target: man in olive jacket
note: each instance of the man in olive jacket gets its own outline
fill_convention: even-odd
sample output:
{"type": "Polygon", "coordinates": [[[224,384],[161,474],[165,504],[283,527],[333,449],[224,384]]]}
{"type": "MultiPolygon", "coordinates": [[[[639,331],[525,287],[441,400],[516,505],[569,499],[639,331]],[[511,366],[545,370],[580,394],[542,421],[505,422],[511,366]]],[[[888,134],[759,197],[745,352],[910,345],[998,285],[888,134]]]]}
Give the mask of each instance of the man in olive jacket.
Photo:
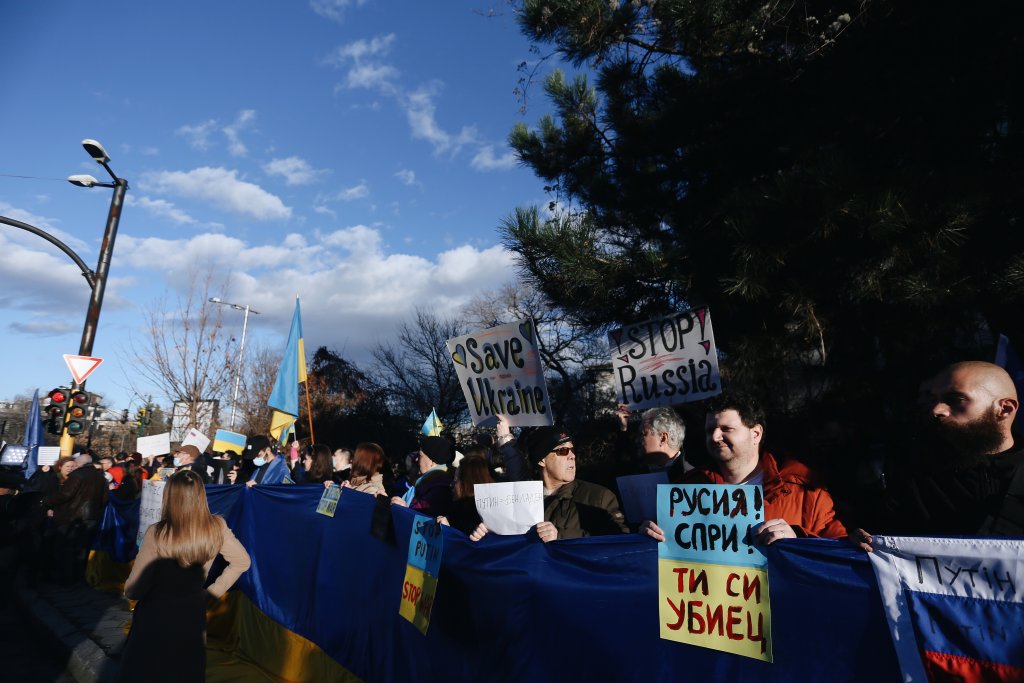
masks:
{"type": "Polygon", "coordinates": [[[539,472],[543,483],[545,520],[537,525],[536,530],[541,539],[546,542],[550,540],[629,532],[615,494],[601,486],[576,479],[576,459],[572,438],[566,433],[555,427],[543,427],[534,432],[529,439],[528,454],[531,462],[539,472]]]}

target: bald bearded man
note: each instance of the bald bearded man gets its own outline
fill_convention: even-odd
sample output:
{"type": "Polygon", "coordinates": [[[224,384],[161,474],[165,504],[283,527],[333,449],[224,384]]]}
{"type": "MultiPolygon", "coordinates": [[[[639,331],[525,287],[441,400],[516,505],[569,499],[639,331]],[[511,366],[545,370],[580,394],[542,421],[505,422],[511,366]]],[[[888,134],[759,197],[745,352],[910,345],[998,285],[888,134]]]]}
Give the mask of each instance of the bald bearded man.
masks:
{"type": "MultiPolygon", "coordinates": [[[[986,362],[970,361],[949,366],[921,386],[920,404],[925,413],[925,458],[904,482],[897,482],[883,509],[884,515],[877,531],[905,535],[1024,536],[1024,444],[1015,444],[1012,427],[1019,405],[1013,381],[1002,367],[986,362]]],[[[859,529],[850,535],[866,549],[870,550],[871,535],[859,529]]]]}

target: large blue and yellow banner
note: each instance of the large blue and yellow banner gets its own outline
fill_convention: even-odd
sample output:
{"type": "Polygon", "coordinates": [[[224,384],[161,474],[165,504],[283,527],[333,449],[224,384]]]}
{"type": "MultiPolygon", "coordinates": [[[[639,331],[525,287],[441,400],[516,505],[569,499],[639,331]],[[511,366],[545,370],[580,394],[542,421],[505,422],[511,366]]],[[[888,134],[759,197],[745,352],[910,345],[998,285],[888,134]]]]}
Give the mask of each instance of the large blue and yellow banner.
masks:
{"type": "MultiPolygon", "coordinates": [[[[222,657],[211,650],[208,680],[220,682],[215,669],[220,661],[244,662],[271,680],[307,681],[338,680],[346,675],[367,681],[539,680],[652,681],[680,679],[788,683],[799,681],[893,681],[901,679],[875,578],[866,555],[842,542],[822,539],[781,540],[764,550],[771,576],[773,663],[658,638],[658,543],[636,534],[541,542],[535,537],[489,535],[476,544],[448,526],[442,529],[444,549],[429,630],[424,636],[398,615],[415,512],[392,505],[393,534],[371,533],[376,508],[373,496],[345,489],[333,519],[315,512],[323,486],[291,486],[208,486],[211,509],[224,516],[252,557],[252,567],[237,584],[233,650],[222,657]]],[[[129,530],[103,537],[131,553],[134,539],[129,530]]],[[[723,578],[733,592],[757,591],[753,583],[723,578]]]]}

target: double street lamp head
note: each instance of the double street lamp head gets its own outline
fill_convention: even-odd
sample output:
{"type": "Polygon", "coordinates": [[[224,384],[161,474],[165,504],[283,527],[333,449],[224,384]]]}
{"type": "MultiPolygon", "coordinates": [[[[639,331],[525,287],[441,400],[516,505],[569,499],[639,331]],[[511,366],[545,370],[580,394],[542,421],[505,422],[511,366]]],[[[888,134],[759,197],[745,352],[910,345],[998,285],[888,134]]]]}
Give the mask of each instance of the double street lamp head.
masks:
{"type": "Polygon", "coordinates": [[[118,179],[108,165],[110,158],[101,143],[93,139],[86,139],[82,141],[82,146],[91,157],[104,168],[115,182],[115,184],[99,182],[96,178],[87,174],[81,174],[69,176],[68,181],[76,186],[89,188],[94,187],[98,187],[113,188],[118,181],[118,179]]]}

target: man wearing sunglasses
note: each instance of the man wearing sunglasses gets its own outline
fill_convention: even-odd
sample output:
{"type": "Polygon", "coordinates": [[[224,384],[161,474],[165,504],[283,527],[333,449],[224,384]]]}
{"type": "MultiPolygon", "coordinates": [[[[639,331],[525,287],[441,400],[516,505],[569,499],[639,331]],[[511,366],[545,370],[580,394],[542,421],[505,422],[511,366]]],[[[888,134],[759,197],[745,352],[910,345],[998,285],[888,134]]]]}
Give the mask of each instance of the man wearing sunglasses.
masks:
{"type": "Polygon", "coordinates": [[[629,532],[615,494],[601,486],[576,479],[576,455],[572,437],[557,427],[541,427],[531,435],[528,442],[528,457],[543,481],[545,521],[538,524],[536,530],[542,541],[629,532]]]}

